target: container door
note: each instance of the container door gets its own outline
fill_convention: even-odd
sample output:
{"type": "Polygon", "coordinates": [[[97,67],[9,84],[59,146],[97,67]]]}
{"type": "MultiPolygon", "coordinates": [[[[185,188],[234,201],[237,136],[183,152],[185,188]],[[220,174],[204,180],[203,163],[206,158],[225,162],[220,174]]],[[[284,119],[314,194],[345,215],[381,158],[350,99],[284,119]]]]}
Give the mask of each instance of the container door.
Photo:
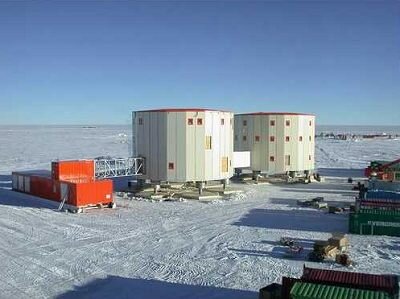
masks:
{"type": "Polygon", "coordinates": [[[30,178],[31,177],[27,176],[25,177],[24,178],[24,190],[26,193],[30,193],[30,178]]]}
{"type": "Polygon", "coordinates": [[[60,184],[61,198],[61,202],[66,196],[66,200],[65,203],[68,203],[69,198],[67,197],[69,196],[68,191],[68,184],[64,183],[62,183],[60,184]]]}
{"type": "Polygon", "coordinates": [[[18,176],[14,174],[13,176],[12,174],[12,189],[17,190],[18,188],[18,176]]]}
{"type": "Polygon", "coordinates": [[[18,190],[24,192],[24,177],[22,176],[18,176],[18,190]]]}
{"type": "Polygon", "coordinates": [[[373,233],[372,226],[368,224],[364,223],[362,225],[361,223],[360,233],[364,235],[372,235],[373,233]]]}
{"type": "Polygon", "coordinates": [[[224,172],[228,172],[228,157],[222,157],[221,160],[221,171],[224,172]]]}

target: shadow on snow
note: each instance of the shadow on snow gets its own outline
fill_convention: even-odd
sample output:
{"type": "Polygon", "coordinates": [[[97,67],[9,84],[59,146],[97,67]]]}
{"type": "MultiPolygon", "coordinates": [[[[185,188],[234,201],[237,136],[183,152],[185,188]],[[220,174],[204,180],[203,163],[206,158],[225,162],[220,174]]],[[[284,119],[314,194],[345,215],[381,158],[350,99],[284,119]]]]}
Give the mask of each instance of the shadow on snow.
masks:
{"type": "Polygon", "coordinates": [[[356,169],[336,168],[318,168],[317,172],[321,175],[324,176],[340,177],[347,178],[351,177],[354,178],[364,177],[364,169],[356,169]]]}
{"type": "Polygon", "coordinates": [[[289,230],[308,231],[331,232],[348,232],[348,223],[347,219],[348,215],[327,214],[327,213],[317,210],[305,210],[295,209],[291,210],[253,209],[232,225],[264,228],[289,230]]]}
{"type": "Polygon", "coordinates": [[[82,286],[75,287],[75,289],[67,292],[56,297],[58,299],[93,298],[100,299],[117,298],[122,299],[127,298],[132,299],[139,298],[137,299],[150,298],[155,299],[160,298],[164,299],[195,298],[229,298],[254,299],[258,298],[258,293],[250,291],[222,288],[210,286],[201,286],[167,282],[155,280],[150,280],[131,278],[127,278],[116,276],[108,276],[103,279],[97,279],[82,286]]]}

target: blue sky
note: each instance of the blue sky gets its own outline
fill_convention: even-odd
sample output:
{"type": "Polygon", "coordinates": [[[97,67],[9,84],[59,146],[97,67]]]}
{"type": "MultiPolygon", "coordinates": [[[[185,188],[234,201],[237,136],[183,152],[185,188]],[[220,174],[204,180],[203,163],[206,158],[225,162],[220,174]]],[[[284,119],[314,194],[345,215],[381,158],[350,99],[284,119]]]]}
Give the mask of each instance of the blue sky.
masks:
{"type": "Polygon", "coordinates": [[[173,107],[186,107],[221,108],[238,112],[265,111],[287,111],[316,113],[318,124],[375,124],[400,125],[400,1],[168,1],[4,1],[0,2],[0,124],[122,124],[130,122],[130,111],[148,108],[173,107]]]}

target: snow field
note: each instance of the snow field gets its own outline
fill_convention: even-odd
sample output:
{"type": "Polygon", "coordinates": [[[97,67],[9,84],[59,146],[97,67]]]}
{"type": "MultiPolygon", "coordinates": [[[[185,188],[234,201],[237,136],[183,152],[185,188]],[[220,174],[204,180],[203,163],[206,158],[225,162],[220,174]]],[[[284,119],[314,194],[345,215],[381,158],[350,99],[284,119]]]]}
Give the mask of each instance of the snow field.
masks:
{"type": "MultiPolygon", "coordinates": [[[[0,128],[0,287],[0,298],[235,298],[258,298],[258,289],[272,282],[280,281],[282,275],[297,276],[301,274],[305,256],[316,239],[327,239],[331,232],[340,231],[347,232],[348,220],[347,215],[333,215],[312,209],[297,207],[296,200],[322,196],[330,203],[350,203],[355,194],[346,182],[348,176],[361,176],[360,169],[371,159],[393,159],[400,151],[400,142],[395,140],[355,142],[324,140],[317,140],[316,158],[321,174],[327,177],[324,183],[284,185],[236,185],[246,191],[229,199],[207,203],[189,200],[181,202],[151,202],[116,198],[118,209],[93,210],[83,214],[70,214],[53,211],[56,206],[42,200],[10,190],[10,173],[14,170],[48,168],[52,159],[86,158],[107,155],[127,157],[128,149],[125,136],[129,136],[129,128],[112,126],[92,129],[78,127],[0,128]],[[290,236],[306,249],[298,259],[288,258],[279,243],[280,236],[290,236]]],[[[306,263],[310,266],[357,271],[400,274],[400,238],[380,236],[366,236],[350,235],[350,256],[355,262],[355,268],[347,269],[332,263],[306,263]]]]}

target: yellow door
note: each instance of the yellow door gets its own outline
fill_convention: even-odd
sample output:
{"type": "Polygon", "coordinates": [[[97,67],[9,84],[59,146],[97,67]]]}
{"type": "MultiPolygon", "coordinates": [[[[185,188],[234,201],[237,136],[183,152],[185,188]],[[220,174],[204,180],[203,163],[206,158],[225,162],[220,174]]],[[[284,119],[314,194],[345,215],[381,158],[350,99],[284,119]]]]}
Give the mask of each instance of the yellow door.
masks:
{"type": "Polygon", "coordinates": [[[224,172],[228,172],[228,157],[222,157],[221,162],[221,169],[222,167],[221,171],[224,172]]]}

